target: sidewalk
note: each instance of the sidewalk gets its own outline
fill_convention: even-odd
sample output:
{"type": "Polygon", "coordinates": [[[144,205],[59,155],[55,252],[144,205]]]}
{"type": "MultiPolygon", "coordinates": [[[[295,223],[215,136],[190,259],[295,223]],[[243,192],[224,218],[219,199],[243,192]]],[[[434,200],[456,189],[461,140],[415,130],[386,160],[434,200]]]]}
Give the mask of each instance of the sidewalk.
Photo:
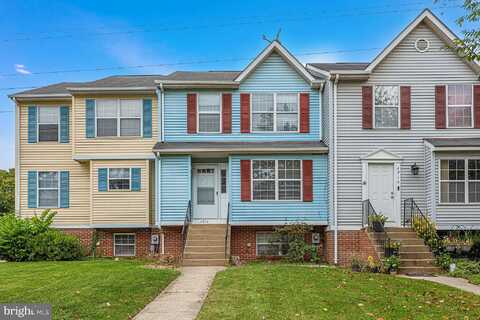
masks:
{"type": "Polygon", "coordinates": [[[480,286],[469,283],[466,279],[444,276],[423,277],[421,276],[403,276],[412,279],[418,279],[425,280],[442,284],[457,288],[480,296],[480,286]]]}
{"type": "Polygon", "coordinates": [[[134,320],[194,320],[199,312],[208,293],[209,288],[217,272],[226,269],[223,267],[184,267],[180,271],[183,273],[175,280],[153,301],[144,308],[140,313],[135,316],[134,320]]]}

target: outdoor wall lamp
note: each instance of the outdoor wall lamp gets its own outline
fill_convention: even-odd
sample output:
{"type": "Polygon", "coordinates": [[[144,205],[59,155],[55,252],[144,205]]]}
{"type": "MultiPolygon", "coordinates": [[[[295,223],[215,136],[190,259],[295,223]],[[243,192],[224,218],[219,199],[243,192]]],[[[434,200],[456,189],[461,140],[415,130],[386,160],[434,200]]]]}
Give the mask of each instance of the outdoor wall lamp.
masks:
{"type": "Polygon", "coordinates": [[[419,174],[419,168],[417,164],[415,162],[411,167],[412,176],[413,175],[415,176],[419,174]]]}

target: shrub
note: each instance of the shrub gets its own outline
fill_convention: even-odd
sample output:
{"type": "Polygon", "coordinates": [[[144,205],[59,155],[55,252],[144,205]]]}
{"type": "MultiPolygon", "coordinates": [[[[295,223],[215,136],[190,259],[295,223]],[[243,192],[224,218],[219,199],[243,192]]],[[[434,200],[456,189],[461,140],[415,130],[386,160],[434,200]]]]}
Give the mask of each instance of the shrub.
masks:
{"type": "Polygon", "coordinates": [[[75,238],[64,234],[50,227],[53,221],[56,212],[45,210],[40,216],[36,216],[29,219],[24,219],[17,217],[13,214],[0,217],[0,256],[11,261],[57,260],[70,260],[80,258],[82,254],[79,240],[75,238]]]}
{"type": "Polygon", "coordinates": [[[445,252],[445,247],[444,242],[439,236],[437,232],[435,224],[428,218],[414,217],[412,220],[412,227],[416,232],[419,237],[423,239],[425,243],[432,251],[435,255],[439,255],[445,252]]]}
{"type": "Polygon", "coordinates": [[[469,275],[480,274],[480,262],[476,261],[472,261],[465,259],[457,259],[459,260],[455,260],[456,266],[456,270],[452,273],[451,273],[453,276],[466,278],[469,275]]]}
{"type": "Polygon", "coordinates": [[[385,271],[385,272],[396,271],[398,270],[400,264],[400,260],[398,256],[396,255],[390,255],[392,256],[383,259],[383,267],[385,271]]]}
{"type": "Polygon", "coordinates": [[[448,253],[444,252],[436,256],[436,261],[438,266],[444,270],[448,270],[451,263],[452,263],[452,259],[450,255],[448,253]]]}
{"type": "Polygon", "coordinates": [[[287,260],[291,262],[300,263],[307,261],[318,263],[320,259],[317,252],[317,247],[312,245],[308,245],[305,240],[305,235],[313,230],[312,226],[300,223],[295,224],[290,224],[280,227],[275,230],[275,233],[282,237],[286,237],[288,242],[288,250],[286,256],[287,260]]]}
{"type": "Polygon", "coordinates": [[[475,239],[471,248],[469,252],[469,255],[471,259],[473,259],[480,260],[480,239],[475,239]]]}

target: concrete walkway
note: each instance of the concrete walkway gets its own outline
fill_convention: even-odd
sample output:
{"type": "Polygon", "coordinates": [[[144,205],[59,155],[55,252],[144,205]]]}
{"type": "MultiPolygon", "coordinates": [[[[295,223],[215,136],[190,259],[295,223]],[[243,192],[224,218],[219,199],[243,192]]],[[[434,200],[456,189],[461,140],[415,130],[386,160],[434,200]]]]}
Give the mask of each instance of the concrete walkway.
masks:
{"type": "Polygon", "coordinates": [[[207,295],[210,286],[213,281],[214,277],[217,272],[226,269],[223,267],[184,267],[180,270],[182,274],[175,280],[153,301],[144,308],[140,313],[136,315],[134,319],[139,320],[194,320],[199,312],[207,295]]]}
{"type": "Polygon", "coordinates": [[[480,286],[469,283],[468,281],[462,278],[449,277],[445,276],[434,276],[430,277],[416,276],[403,276],[412,279],[420,279],[438,283],[446,285],[460,289],[480,296],[480,286]]]}

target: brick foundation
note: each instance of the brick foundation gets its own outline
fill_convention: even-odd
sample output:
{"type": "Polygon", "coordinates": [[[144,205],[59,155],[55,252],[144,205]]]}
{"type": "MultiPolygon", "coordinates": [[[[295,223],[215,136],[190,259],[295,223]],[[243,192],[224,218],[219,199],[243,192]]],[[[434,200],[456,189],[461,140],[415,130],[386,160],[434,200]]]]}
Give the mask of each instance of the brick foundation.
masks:
{"type": "Polygon", "coordinates": [[[181,227],[164,227],[160,230],[155,228],[129,229],[65,229],[61,231],[75,236],[79,238],[81,243],[84,248],[87,255],[91,255],[92,241],[94,232],[96,232],[98,245],[96,251],[96,256],[110,257],[114,257],[114,240],[113,238],[115,233],[134,233],[136,238],[136,257],[162,257],[166,256],[179,257],[181,254],[182,248],[181,227]],[[158,248],[158,251],[152,251],[151,238],[151,234],[163,234],[164,244],[164,254],[161,254],[161,244],[158,248]]]}
{"type": "MultiPolygon", "coordinates": [[[[263,231],[273,231],[275,227],[269,226],[232,226],[231,231],[231,247],[230,251],[232,257],[239,257],[241,261],[248,261],[260,258],[266,258],[256,255],[256,233],[263,231]]],[[[325,236],[324,227],[316,227],[315,232],[319,232],[322,237],[321,243],[318,247],[318,253],[320,257],[325,257],[325,249],[324,242],[325,236]]],[[[305,236],[306,242],[310,244],[312,239],[311,232],[305,236]]],[[[270,259],[278,259],[278,257],[266,257],[270,259]]]]}
{"type": "MultiPolygon", "coordinates": [[[[355,257],[366,261],[370,255],[371,256],[378,261],[375,249],[370,240],[367,234],[364,230],[338,230],[338,264],[342,266],[346,266],[350,265],[352,258],[355,257]]],[[[334,231],[326,231],[326,258],[327,262],[333,264],[334,262],[334,231]]]]}

